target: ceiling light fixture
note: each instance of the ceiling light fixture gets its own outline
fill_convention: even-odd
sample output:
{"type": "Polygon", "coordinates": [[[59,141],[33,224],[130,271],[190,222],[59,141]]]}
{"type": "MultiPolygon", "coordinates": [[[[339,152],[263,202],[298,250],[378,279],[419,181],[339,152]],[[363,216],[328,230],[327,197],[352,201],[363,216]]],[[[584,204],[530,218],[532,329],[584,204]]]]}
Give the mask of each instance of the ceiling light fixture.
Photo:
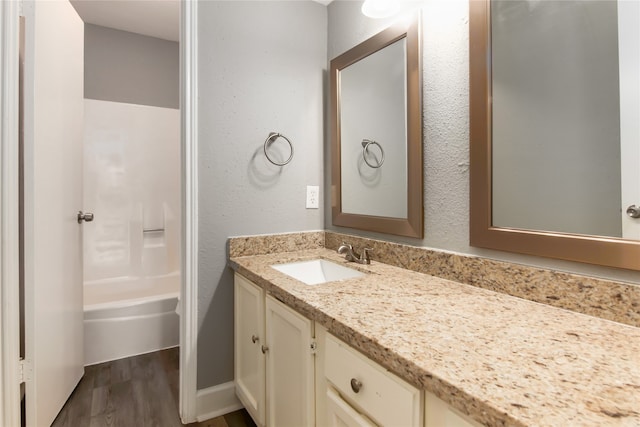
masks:
{"type": "Polygon", "coordinates": [[[400,11],[400,0],[365,0],[362,6],[361,10],[364,15],[370,18],[376,19],[389,17],[394,15],[400,11]]]}

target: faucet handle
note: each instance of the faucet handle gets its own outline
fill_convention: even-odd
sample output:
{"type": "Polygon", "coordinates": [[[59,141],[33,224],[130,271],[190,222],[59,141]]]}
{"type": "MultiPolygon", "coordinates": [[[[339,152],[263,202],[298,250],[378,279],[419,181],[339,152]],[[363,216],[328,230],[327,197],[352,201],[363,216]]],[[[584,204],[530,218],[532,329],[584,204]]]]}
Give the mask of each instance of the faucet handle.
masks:
{"type": "Polygon", "coordinates": [[[353,249],[352,245],[348,244],[347,243],[343,241],[341,246],[337,249],[338,253],[342,253],[347,250],[352,251],[353,249]]]}
{"type": "Polygon", "coordinates": [[[353,247],[345,242],[343,242],[341,246],[336,250],[340,254],[345,254],[345,259],[348,261],[354,261],[354,258],[353,247]]]}
{"type": "Polygon", "coordinates": [[[374,251],[373,248],[365,248],[367,247],[363,248],[360,258],[363,261],[367,264],[370,264],[370,253],[374,251]]]}

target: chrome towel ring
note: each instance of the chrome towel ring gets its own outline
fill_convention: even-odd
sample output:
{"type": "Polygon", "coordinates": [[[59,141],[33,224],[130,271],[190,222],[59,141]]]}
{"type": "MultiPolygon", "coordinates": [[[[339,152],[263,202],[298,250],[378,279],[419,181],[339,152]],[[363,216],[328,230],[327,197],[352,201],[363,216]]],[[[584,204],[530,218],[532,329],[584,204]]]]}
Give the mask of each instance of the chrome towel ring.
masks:
{"type": "Polygon", "coordinates": [[[292,158],[294,153],[294,149],[292,144],[290,140],[285,136],[279,133],[271,132],[267,138],[264,143],[264,153],[269,162],[277,166],[283,166],[289,163],[292,158]],[[268,151],[268,146],[280,137],[283,138],[289,144],[290,150],[290,155],[287,160],[281,163],[275,161],[269,156],[268,151]]]}
{"type": "Polygon", "coordinates": [[[374,168],[379,168],[383,165],[385,158],[385,154],[383,149],[381,145],[376,141],[365,139],[362,140],[363,151],[362,155],[365,162],[369,167],[374,168]],[[366,155],[369,151],[369,145],[376,145],[379,147],[381,154],[381,158],[377,164],[373,164],[368,161],[366,155]]]}

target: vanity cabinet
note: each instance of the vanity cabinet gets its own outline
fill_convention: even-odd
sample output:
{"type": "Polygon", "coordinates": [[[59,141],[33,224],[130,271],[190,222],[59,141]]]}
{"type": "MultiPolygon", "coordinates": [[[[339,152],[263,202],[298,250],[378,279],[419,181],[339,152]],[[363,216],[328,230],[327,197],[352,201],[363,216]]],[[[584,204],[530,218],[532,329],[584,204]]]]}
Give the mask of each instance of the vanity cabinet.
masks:
{"type": "Polygon", "coordinates": [[[270,296],[266,296],[266,340],[268,348],[266,355],[266,372],[267,426],[276,427],[302,427],[315,425],[314,363],[315,345],[313,341],[313,333],[312,322],[270,296]]]}
{"type": "Polygon", "coordinates": [[[317,426],[346,427],[408,426],[440,427],[482,427],[480,424],[460,413],[431,393],[420,390],[390,372],[329,333],[322,326],[316,325],[316,338],[318,345],[318,351],[316,363],[316,388],[317,426]]]}
{"type": "Polygon", "coordinates": [[[315,347],[313,340],[313,322],[297,313],[272,297],[265,295],[264,290],[237,274],[235,275],[234,316],[235,383],[237,395],[258,426],[263,427],[302,427],[315,425],[314,361],[315,347]]]}
{"type": "Polygon", "coordinates": [[[327,425],[333,426],[360,427],[377,427],[371,421],[352,407],[345,401],[341,397],[333,388],[327,388],[326,393],[327,425]]]}
{"type": "Polygon", "coordinates": [[[425,392],[425,427],[482,427],[482,425],[457,411],[431,393],[425,392]]]}
{"type": "Polygon", "coordinates": [[[259,427],[303,427],[308,426],[329,427],[381,427],[392,426],[415,427],[481,427],[478,423],[461,414],[432,394],[418,389],[371,360],[328,332],[325,328],[304,317],[271,296],[265,294],[264,290],[237,273],[235,277],[234,314],[235,385],[237,396],[259,427]]]}
{"type": "Polygon", "coordinates": [[[332,426],[368,426],[372,425],[418,427],[423,426],[422,392],[366,357],[332,335],[327,333],[324,346],[324,375],[327,381],[326,398],[328,424],[332,426]]]}
{"type": "Polygon", "coordinates": [[[265,427],[266,415],[265,385],[266,379],[266,370],[265,359],[261,346],[265,343],[264,290],[236,273],[234,283],[234,373],[236,394],[258,427],[265,427]]]}

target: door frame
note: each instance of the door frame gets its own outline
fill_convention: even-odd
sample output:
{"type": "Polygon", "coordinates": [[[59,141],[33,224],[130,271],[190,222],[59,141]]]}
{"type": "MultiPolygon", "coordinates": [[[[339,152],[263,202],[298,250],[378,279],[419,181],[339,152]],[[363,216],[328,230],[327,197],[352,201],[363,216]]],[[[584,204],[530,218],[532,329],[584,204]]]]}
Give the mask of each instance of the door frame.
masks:
{"type": "Polygon", "coordinates": [[[195,422],[197,414],[196,400],[197,390],[197,355],[198,321],[197,311],[198,295],[198,109],[197,86],[198,55],[197,34],[197,0],[181,1],[180,20],[180,93],[182,175],[182,258],[180,310],[180,354],[179,411],[183,423],[195,422]]]}
{"type": "Polygon", "coordinates": [[[19,176],[18,169],[19,125],[18,121],[19,49],[19,19],[21,3],[3,1],[0,5],[0,42],[0,130],[0,242],[0,339],[0,421],[1,425],[20,425],[20,379],[19,294],[18,290],[19,276],[19,176]]]}
{"type": "MultiPolygon", "coordinates": [[[[19,194],[18,157],[18,104],[19,18],[22,1],[2,1],[0,5],[0,127],[0,265],[0,369],[0,425],[20,425],[20,409],[19,302],[18,286],[19,278],[19,233],[18,198],[19,194]]],[[[180,392],[179,411],[183,422],[194,422],[196,417],[197,361],[197,253],[198,244],[197,159],[197,1],[185,1],[181,3],[180,25],[181,30],[180,61],[182,180],[182,271],[180,309],[180,392]]]]}

